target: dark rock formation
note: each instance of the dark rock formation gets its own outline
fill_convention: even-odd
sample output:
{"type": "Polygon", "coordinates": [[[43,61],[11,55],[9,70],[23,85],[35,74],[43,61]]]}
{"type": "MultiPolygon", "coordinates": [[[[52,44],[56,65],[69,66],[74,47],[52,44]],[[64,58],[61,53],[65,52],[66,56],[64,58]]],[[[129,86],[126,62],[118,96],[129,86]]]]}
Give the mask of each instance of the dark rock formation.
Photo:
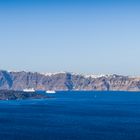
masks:
{"type": "Polygon", "coordinates": [[[40,94],[28,92],[28,95],[26,92],[18,91],[4,90],[0,90],[0,100],[16,100],[31,99],[40,99],[44,98],[42,99],[47,98],[47,96],[43,94],[40,94]]]}

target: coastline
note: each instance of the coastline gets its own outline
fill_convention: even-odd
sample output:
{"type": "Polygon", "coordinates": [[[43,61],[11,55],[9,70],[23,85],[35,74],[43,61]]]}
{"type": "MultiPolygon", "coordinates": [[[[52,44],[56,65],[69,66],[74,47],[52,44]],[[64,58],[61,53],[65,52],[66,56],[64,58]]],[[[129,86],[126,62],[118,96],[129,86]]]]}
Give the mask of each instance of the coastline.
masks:
{"type": "Polygon", "coordinates": [[[39,94],[35,92],[28,92],[28,93],[21,91],[6,90],[0,90],[0,100],[19,100],[34,99],[44,99],[48,98],[47,95],[43,94],[39,94]]]}

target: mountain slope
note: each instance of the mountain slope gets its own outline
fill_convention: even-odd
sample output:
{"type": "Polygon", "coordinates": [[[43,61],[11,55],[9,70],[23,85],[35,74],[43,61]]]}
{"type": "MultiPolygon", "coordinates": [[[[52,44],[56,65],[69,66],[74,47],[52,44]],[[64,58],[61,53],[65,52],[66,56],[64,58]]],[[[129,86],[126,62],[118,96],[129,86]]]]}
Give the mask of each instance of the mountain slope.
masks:
{"type": "Polygon", "coordinates": [[[22,90],[26,88],[33,88],[37,90],[99,90],[104,91],[108,90],[113,91],[140,91],[140,78],[136,77],[132,77],[116,75],[103,75],[99,76],[89,75],[83,75],[63,72],[61,73],[43,74],[35,72],[36,73],[22,71],[20,72],[14,72],[0,71],[0,90],[22,90]]]}

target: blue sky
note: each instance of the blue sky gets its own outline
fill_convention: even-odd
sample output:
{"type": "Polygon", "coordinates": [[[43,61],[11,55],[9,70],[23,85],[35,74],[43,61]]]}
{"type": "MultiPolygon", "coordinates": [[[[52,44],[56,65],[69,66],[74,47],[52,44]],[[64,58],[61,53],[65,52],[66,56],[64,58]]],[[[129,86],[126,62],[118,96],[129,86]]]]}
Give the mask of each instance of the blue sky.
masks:
{"type": "Polygon", "coordinates": [[[1,69],[12,70],[22,70],[43,72],[68,71],[84,73],[93,73],[98,74],[103,73],[108,74],[106,73],[113,74],[111,73],[130,75],[140,75],[139,55],[140,49],[140,2],[136,0],[63,0],[0,0],[0,59],[1,69]]]}

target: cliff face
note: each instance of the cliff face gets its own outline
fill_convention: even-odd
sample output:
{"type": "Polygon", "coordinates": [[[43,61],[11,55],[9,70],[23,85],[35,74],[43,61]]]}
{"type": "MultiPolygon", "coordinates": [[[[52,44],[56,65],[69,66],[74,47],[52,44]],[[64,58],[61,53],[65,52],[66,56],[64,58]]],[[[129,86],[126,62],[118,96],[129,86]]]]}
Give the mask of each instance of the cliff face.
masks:
{"type": "Polygon", "coordinates": [[[116,75],[101,76],[97,77],[80,75],[81,74],[63,73],[59,73],[47,75],[38,73],[27,72],[21,71],[23,72],[14,72],[0,71],[0,90],[22,90],[26,88],[33,88],[37,90],[100,90],[121,91],[140,91],[140,78],[136,77],[132,77],[116,75]]]}

